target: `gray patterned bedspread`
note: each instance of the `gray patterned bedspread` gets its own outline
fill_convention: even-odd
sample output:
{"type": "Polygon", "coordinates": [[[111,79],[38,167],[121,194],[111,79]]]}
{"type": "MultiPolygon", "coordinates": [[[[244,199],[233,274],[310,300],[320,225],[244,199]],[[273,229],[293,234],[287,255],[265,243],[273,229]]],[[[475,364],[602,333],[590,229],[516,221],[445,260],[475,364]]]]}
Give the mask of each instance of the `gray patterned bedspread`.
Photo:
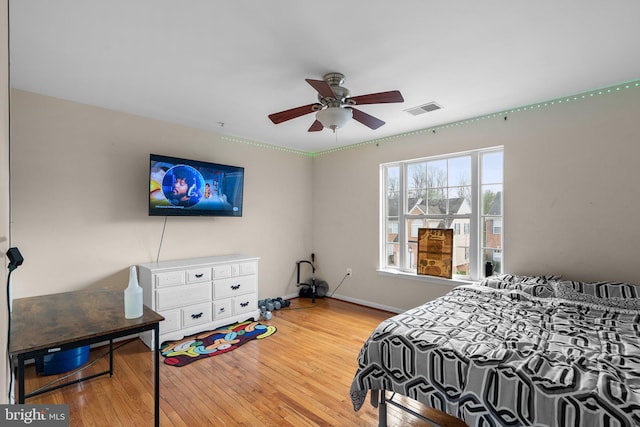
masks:
{"type": "Polygon", "coordinates": [[[500,276],[476,285],[461,286],[442,297],[384,321],[375,329],[360,351],[357,370],[351,386],[351,398],[356,411],[362,407],[369,389],[393,391],[460,418],[471,426],[640,426],[640,286],[607,282],[592,283],[568,282],[540,277],[500,276]]]}

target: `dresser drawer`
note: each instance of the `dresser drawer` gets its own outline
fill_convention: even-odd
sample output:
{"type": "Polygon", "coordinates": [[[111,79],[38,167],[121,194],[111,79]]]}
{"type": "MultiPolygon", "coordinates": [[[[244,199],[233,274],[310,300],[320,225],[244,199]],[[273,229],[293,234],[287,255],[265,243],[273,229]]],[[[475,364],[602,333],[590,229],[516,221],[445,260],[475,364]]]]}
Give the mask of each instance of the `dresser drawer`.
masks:
{"type": "Polygon", "coordinates": [[[211,301],[211,287],[209,282],[204,283],[165,289],[156,290],[156,310],[161,310],[180,307],[196,303],[207,302],[211,301]]]}
{"type": "Polygon", "coordinates": [[[226,318],[232,315],[232,299],[224,299],[222,300],[218,300],[214,301],[213,306],[213,310],[214,320],[226,318]]]}
{"type": "Polygon", "coordinates": [[[157,273],[155,276],[155,284],[156,288],[159,288],[184,284],[185,282],[185,275],[184,271],[175,271],[173,272],[169,272],[157,273]]]}
{"type": "Polygon", "coordinates": [[[234,314],[239,314],[252,311],[257,309],[257,303],[255,294],[249,294],[247,295],[239,296],[233,299],[234,305],[234,314]]]}
{"type": "Polygon", "coordinates": [[[206,281],[211,281],[211,268],[201,268],[199,269],[187,270],[187,283],[194,283],[206,281]]]}
{"type": "Polygon", "coordinates": [[[214,299],[225,298],[238,295],[255,292],[257,291],[257,280],[256,276],[239,276],[241,277],[230,278],[228,279],[214,280],[213,285],[214,299]]]}
{"type": "Polygon", "coordinates": [[[180,309],[165,311],[158,313],[166,319],[159,323],[160,330],[160,334],[162,334],[180,329],[180,309]]]}
{"type": "Polygon", "coordinates": [[[199,324],[208,323],[211,321],[211,303],[205,303],[187,307],[182,310],[182,327],[184,328],[194,326],[199,324]]]}
{"type": "Polygon", "coordinates": [[[232,276],[232,271],[231,264],[228,264],[224,265],[214,266],[212,269],[212,278],[215,279],[227,278],[232,276]]]}
{"type": "Polygon", "coordinates": [[[239,275],[247,275],[256,274],[257,272],[257,262],[249,262],[245,263],[240,263],[239,266],[239,275]]]}

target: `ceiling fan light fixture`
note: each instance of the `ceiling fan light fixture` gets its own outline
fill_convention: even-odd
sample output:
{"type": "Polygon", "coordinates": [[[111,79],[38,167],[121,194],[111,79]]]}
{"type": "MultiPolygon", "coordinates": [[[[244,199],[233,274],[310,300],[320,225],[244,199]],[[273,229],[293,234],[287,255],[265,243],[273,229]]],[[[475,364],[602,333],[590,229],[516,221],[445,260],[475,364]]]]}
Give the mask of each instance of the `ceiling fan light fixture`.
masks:
{"type": "Polygon", "coordinates": [[[335,132],[335,130],[344,126],[353,116],[352,110],[347,108],[337,107],[328,107],[316,113],[316,119],[322,123],[323,127],[331,129],[335,132]]]}

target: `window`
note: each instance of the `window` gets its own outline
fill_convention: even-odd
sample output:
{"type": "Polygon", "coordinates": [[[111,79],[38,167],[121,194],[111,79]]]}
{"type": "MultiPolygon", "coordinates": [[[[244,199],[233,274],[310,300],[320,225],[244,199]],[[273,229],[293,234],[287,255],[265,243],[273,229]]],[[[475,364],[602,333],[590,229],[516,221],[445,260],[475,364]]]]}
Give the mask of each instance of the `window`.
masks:
{"type": "Polygon", "coordinates": [[[381,230],[386,230],[381,237],[381,268],[415,274],[417,262],[417,229],[422,228],[450,228],[454,230],[453,273],[456,279],[479,279],[484,273],[485,262],[491,262],[495,273],[503,272],[503,151],[501,147],[429,158],[415,159],[381,165],[382,188],[382,219],[381,230]]]}

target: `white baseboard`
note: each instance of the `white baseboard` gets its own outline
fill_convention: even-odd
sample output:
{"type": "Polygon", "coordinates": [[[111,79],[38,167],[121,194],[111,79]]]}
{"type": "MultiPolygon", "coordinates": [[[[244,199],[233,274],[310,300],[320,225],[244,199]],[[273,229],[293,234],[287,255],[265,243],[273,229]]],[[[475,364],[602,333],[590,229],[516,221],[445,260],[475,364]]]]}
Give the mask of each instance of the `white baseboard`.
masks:
{"type": "Polygon", "coordinates": [[[367,307],[376,308],[379,310],[389,311],[393,313],[401,313],[407,311],[398,308],[389,306],[387,305],[379,304],[369,301],[362,300],[357,298],[353,298],[338,294],[331,297],[340,300],[349,302],[367,307]]]}
{"type": "Polygon", "coordinates": [[[336,294],[331,297],[337,299],[344,301],[349,302],[368,307],[378,309],[395,313],[401,313],[407,310],[405,310],[394,307],[388,306],[354,298],[349,297],[337,294],[336,294]]]}
{"type": "MultiPolygon", "coordinates": [[[[333,294],[335,295],[329,296],[332,298],[360,305],[367,307],[378,309],[395,313],[401,313],[407,310],[405,310],[394,307],[373,303],[372,302],[349,297],[338,294],[333,294]]],[[[284,299],[291,299],[300,297],[298,293],[294,293],[281,297],[284,299]]]]}

